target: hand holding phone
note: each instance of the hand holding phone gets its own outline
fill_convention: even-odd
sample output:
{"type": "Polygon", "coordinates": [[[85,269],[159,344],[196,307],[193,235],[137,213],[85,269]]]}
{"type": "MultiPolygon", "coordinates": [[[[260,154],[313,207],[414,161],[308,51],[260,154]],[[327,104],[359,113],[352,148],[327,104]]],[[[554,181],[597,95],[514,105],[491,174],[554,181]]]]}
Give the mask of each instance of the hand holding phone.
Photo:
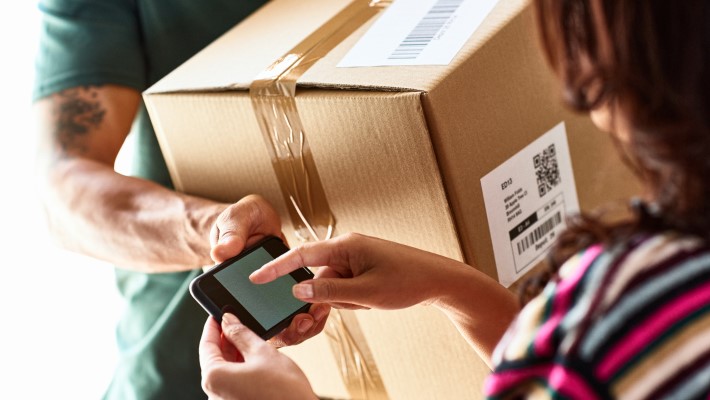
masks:
{"type": "Polygon", "coordinates": [[[298,282],[313,278],[313,273],[304,266],[267,284],[254,284],[249,279],[250,273],[289,250],[278,237],[269,237],[195,278],[190,285],[190,292],[199,304],[220,323],[224,312],[234,313],[241,322],[266,341],[288,326],[295,315],[307,312],[310,304],[296,299],[292,294],[292,286],[298,282]]]}

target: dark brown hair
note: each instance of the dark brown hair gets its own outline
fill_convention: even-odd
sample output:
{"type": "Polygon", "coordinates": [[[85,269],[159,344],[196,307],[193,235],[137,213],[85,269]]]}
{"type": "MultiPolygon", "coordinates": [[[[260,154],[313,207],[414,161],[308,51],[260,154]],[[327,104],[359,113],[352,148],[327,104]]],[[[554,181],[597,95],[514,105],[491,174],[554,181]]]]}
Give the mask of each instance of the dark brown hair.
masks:
{"type": "Polygon", "coordinates": [[[534,4],[542,47],[550,65],[561,81],[564,101],[576,111],[589,111],[602,106],[612,111],[612,118],[623,121],[628,127],[628,138],[619,139],[614,136],[620,154],[642,182],[649,205],[638,204],[633,219],[619,223],[605,223],[596,216],[581,215],[573,219],[551,252],[549,276],[553,276],[561,264],[571,255],[594,242],[608,243],[626,239],[635,233],[670,229],[696,235],[710,241],[710,3],[706,0],[535,0],[534,4]]]}

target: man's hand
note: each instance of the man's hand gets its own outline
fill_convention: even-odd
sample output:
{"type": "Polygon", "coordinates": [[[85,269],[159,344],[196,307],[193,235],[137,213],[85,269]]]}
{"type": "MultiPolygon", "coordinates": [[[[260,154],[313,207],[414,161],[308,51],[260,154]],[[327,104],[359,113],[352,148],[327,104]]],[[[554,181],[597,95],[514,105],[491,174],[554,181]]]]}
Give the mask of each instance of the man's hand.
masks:
{"type": "Polygon", "coordinates": [[[257,195],[249,195],[228,207],[218,216],[211,230],[210,241],[212,247],[211,256],[214,261],[219,263],[237,255],[243,250],[268,236],[276,236],[286,242],[281,229],[281,221],[277,213],[265,199],[257,195]]]}
{"type": "MultiPolygon", "coordinates": [[[[267,201],[258,195],[249,195],[225,209],[217,218],[210,235],[210,241],[212,246],[211,255],[214,261],[219,263],[237,255],[243,250],[268,236],[277,236],[286,242],[281,229],[281,222],[277,213],[267,201]]],[[[269,340],[277,347],[295,345],[321,332],[325,325],[330,308],[327,304],[315,304],[310,307],[309,312],[296,315],[288,328],[269,340]]]]}

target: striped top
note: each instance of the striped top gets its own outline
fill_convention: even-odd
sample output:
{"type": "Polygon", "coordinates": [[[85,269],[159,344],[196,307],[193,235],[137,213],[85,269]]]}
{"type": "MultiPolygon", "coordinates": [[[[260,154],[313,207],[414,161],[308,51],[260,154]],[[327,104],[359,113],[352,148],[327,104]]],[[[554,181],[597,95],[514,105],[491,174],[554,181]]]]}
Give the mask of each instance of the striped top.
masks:
{"type": "Polygon", "coordinates": [[[486,381],[485,392],[489,399],[710,399],[710,246],[698,239],[671,233],[641,236],[625,244],[608,249],[598,245],[588,248],[566,262],[560,270],[561,280],[549,283],[541,294],[526,306],[504,336],[493,354],[494,371],[486,381]]]}

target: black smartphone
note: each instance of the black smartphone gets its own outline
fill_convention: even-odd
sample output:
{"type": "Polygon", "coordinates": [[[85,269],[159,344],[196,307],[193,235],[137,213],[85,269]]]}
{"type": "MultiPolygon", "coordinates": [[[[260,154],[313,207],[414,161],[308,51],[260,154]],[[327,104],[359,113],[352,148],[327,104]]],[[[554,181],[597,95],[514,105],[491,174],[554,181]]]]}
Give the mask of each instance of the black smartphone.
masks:
{"type": "Polygon", "coordinates": [[[248,278],[250,274],[288,250],[282,240],[276,237],[268,237],[234,257],[216,266],[193,279],[190,285],[190,292],[197,302],[220,323],[224,312],[230,312],[237,316],[241,322],[265,340],[270,338],[286,328],[296,314],[307,312],[310,305],[295,298],[292,294],[292,286],[298,282],[313,278],[313,274],[306,266],[266,284],[254,284],[248,278]]]}

